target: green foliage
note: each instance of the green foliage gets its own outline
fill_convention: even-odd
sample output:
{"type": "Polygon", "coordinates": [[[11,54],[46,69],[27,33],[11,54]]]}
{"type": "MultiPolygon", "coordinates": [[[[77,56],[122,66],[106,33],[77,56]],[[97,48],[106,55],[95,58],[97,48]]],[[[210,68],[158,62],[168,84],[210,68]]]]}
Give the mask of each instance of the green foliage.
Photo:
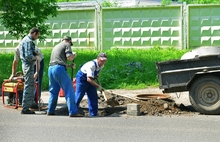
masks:
{"type": "Polygon", "coordinates": [[[172,1],[173,0],[162,0],[161,3],[163,5],[170,5],[172,1]]]}
{"type": "Polygon", "coordinates": [[[179,0],[182,2],[186,2],[188,4],[220,4],[220,0],[179,0]]]}
{"type": "MultiPolygon", "coordinates": [[[[102,2],[101,5],[103,7],[117,7],[118,5],[118,3],[116,2],[112,2],[108,0],[106,0],[102,2]]],[[[90,0],[57,0],[57,2],[71,2],[84,1],[92,1],[90,0]]]]}
{"type": "MultiPolygon", "coordinates": [[[[100,81],[103,87],[109,89],[135,89],[146,88],[149,86],[157,86],[158,84],[157,73],[155,63],[161,61],[179,59],[183,54],[187,52],[187,50],[180,50],[172,48],[166,48],[164,49],[159,47],[155,47],[148,50],[144,49],[114,49],[106,51],[108,58],[104,68],[100,73],[100,81]]],[[[2,83],[4,79],[6,79],[10,77],[13,58],[13,53],[8,54],[4,53],[0,55],[0,65],[2,66],[0,69],[0,83],[2,83]]],[[[76,68],[74,71],[74,77],[79,69],[81,65],[82,65],[88,61],[95,59],[100,51],[92,50],[73,50],[78,53],[75,60],[76,68]]],[[[48,67],[51,53],[51,49],[44,49],[42,51],[44,55],[44,60],[45,64],[44,69],[43,84],[43,90],[48,90],[49,81],[48,80],[48,67]]],[[[21,62],[19,62],[19,67],[16,71],[21,71],[21,62]]],[[[67,69],[69,76],[71,76],[71,69],[67,69]]]]}
{"type": "Polygon", "coordinates": [[[103,7],[117,7],[118,5],[118,3],[116,2],[112,2],[108,0],[106,0],[102,2],[101,5],[103,7]]]}
{"type": "Polygon", "coordinates": [[[58,2],[70,2],[83,1],[91,1],[89,0],[55,0],[58,2]]]}
{"type": "Polygon", "coordinates": [[[167,60],[172,59],[179,59],[185,52],[181,50],[177,50],[173,48],[170,48],[164,49],[156,47],[149,50],[142,49],[125,49],[121,50],[119,49],[109,50],[107,53],[108,56],[110,56],[109,59],[106,64],[106,68],[103,69],[104,75],[104,77],[101,76],[104,86],[108,86],[108,88],[133,88],[133,89],[141,87],[141,88],[145,88],[148,86],[153,86],[158,84],[156,68],[155,63],[159,61],[167,60]]]}
{"type": "MultiPolygon", "coordinates": [[[[11,54],[7,53],[1,53],[0,56],[0,66],[1,64],[0,73],[0,81],[2,85],[3,80],[9,78],[11,74],[12,70],[12,66],[13,56],[14,58],[13,54],[9,53],[11,54]]],[[[21,70],[21,65],[20,65],[18,70],[22,71],[21,70]]]]}
{"type": "Polygon", "coordinates": [[[40,40],[44,40],[45,39],[47,35],[51,34],[51,33],[49,25],[45,24],[49,16],[53,17],[57,16],[58,12],[58,10],[57,12],[58,7],[56,4],[56,0],[0,0],[0,7],[3,12],[0,16],[1,22],[9,31],[9,34],[13,36],[18,39],[22,38],[23,37],[28,34],[30,29],[33,27],[37,27],[40,29],[41,33],[40,40]]]}

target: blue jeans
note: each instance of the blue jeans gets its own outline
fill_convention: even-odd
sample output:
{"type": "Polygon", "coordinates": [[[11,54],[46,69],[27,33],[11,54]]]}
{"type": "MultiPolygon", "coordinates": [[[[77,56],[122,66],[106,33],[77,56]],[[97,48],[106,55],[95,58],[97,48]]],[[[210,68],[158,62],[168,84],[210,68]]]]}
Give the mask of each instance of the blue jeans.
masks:
{"type": "Polygon", "coordinates": [[[78,113],[78,107],[76,106],[75,99],[74,89],[72,83],[72,81],[68,75],[65,67],[61,65],[53,65],[55,66],[50,66],[48,70],[49,84],[49,91],[50,95],[48,104],[48,108],[47,112],[50,113],[55,113],[55,111],[57,104],[58,96],[60,89],[60,87],[64,90],[65,96],[69,113],[69,115],[76,114],[78,113]]]}

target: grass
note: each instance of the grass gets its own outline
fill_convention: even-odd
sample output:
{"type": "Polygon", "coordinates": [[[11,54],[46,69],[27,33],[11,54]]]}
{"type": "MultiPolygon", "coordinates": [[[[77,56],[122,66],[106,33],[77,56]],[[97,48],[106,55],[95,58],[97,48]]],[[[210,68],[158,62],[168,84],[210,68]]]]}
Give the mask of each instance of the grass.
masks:
{"type": "MultiPolygon", "coordinates": [[[[106,51],[108,58],[104,68],[100,74],[100,81],[103,87],[107,89],[139,89],[146,88],[150,86],[158,86],[157,72],[155,63],[160,61],[180,59],[183,54],[187,52],[187,50],[180,50],[173,48],[166,48],[164,49],[159,47],[155,47],[150,49],[117,49],[117,48],[110,50],[106,51]]],[[[13,53],[4,53],[0,55],[0,66],[1,64],[0,73],[0,82],[2,83],[4,79],[8,79],[11,73],[11,69],[13,58],[13,53]]],[[[73,50],[78,53],[75,60],[76,68],[74,71],[74,76],[75,76],[80,66],[89,61],[96,58],[99,52],[95,50],[73,50]]],[[[47,77],[49,61],[51,52],[51,49],[42,50],[45,60],[44,58],[45,63],[43,81],[43,90],[48,90],[48,75],[47,77]]],[[[21,66],[21,62],[19,62],[19,66],[17,71],[22,71],[21,66]]],[[[67,69],[69,76],[71,76],[71,69],[67,69]]]]}

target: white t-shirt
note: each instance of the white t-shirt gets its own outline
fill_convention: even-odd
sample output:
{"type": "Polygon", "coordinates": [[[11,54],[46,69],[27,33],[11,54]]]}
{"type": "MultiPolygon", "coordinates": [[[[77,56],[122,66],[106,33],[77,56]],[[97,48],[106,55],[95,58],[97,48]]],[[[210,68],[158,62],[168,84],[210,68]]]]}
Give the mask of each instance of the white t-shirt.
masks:
{"type": "Polygon", "coordinates": [[[94,79],[94,72],[96,71],[100,71],[104,66],[104,65],[100,67],[99,66],[97,60],[98,59],[94,59],[96,60],[90,61],[86,63],[81,67],[81,71],[85,74],[87,74],[87,77],[93,77],[94,79]],[[92,61],[95,61],[96,62],[96,66],[95,67],[95,63],[92,61]]]}

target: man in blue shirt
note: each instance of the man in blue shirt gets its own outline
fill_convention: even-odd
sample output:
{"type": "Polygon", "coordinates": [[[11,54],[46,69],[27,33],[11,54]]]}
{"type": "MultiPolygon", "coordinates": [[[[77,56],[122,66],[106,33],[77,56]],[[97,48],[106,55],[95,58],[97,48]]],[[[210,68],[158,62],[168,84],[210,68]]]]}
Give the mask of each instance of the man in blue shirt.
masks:
{"type": "Polygon", "coordinates": [[[33,102],[34,96],[35,85],[34,80],[34,66],[37,59],[39,61],[41,58],[38,52],[36,51],[34,42],[33,41],[37,39],[40,35],[40,31],[39,29],[34,27],[34,28],[31,29],[28,35],[23,38],[20,44],[20,49],[19,47],[21,62],[22,60],[22,68],[24,76],[25,83],[24,84],[24,88],[22,104],[22,109],[21,114],[35,114],[35,112],[30,110],[29,109],[33,102]]]}

